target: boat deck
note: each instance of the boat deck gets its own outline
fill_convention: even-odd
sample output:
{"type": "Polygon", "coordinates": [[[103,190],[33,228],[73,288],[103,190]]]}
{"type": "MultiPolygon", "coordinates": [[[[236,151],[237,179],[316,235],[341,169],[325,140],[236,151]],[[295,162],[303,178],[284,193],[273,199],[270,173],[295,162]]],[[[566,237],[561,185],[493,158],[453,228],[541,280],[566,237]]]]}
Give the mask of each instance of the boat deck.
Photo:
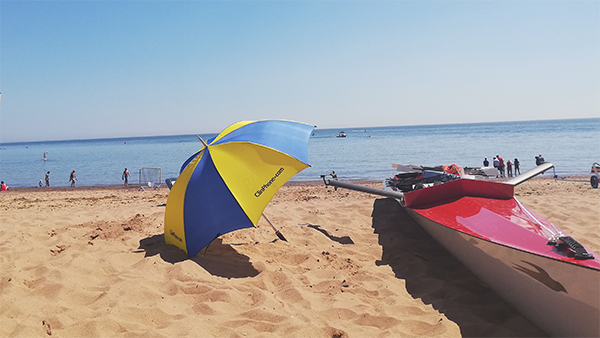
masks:
{"type": "Polygon", "coordinates": [[[413,211],[434,222],[461,232],[481,239],[535,254],[594,269],[600,270],[600,257],[587,248],[584,248],[595,258],[583,260],[576,259],[571,251],[567,249],[559,250],[554,246],[548,244],[548,239],[552,236],[552,232],[560,232],[553,224],[522,205],[512,196],[513,187],[505,184],[492,182],[467,180],[458,180],[429,188],[405,194],[405,202],[413,211]]]}

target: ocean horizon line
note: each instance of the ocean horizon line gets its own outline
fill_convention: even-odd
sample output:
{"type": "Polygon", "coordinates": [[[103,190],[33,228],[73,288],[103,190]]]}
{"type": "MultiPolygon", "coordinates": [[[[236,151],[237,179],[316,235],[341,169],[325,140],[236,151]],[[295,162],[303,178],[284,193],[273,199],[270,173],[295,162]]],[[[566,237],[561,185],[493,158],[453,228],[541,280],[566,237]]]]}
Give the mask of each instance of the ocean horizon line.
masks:
{"type": "MultiPolygon", "coordinates": [[[[584,118],[545,119],[533,120],[496,121],[480,122],[459,122],[455,123],[421,124],[397,125],[371,126],[332,127],[330,128],[319,128],[315,125],[315,129],[323,131],[356,130],[380,129],[385,128],[400,128],[423,127],[433,127],[437,126],[441,127],[454,126],[466,126],[492,124],[507,124],[522,123],[541,122],[564,121],[599,120],[600,117],[588,117],[584,118]]],[[[196,135],[211,136],[220,134],[220,132],[213,132],[186,134],[170,134],[156,135],[134,136],[103,137],[93,138],[58,139],[54,140],[20,141],[0,142],[0,148],[4,146],[12,146],[22,144],[56,143],[73,142],[93,142],[104,141],[129,140],[165,137],[196,137],[196,135]]],[[[223,129],[227,127],[226,125],[223,129]]]]}

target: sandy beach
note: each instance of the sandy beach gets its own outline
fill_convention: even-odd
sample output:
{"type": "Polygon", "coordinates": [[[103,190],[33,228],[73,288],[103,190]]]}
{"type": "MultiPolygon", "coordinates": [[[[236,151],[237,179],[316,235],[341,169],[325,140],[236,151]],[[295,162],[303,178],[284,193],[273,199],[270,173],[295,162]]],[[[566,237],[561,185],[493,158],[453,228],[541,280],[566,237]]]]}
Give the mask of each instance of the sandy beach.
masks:
{"type": "MultiPolygon", "coordinates": [[[[140,191],[137,187],[90,187],[35,189],[14,189],[0,194],[0,332],[2,337],[401,337],[545,337],[544,333],[513,309],[439,245],[407,215],[395,200],[344,190],[335,190],[317,182],[286,184],[264,211],[289,242],[280,241],[263,219],[256,228],[239,230],[222,236],[195,257],[189,258],[180,250],[164,243],[162,223],[169,189],[140,191]]],[[[536,178],[517,187],[516,195],[522,203],[558,226],[595,252],[600,253],[600,235],[598,225],[600,205],[599,190],[591,188],[589,183],[536,178]]],[[[365,182],[379,188],[380,182],[365,182]]]]}

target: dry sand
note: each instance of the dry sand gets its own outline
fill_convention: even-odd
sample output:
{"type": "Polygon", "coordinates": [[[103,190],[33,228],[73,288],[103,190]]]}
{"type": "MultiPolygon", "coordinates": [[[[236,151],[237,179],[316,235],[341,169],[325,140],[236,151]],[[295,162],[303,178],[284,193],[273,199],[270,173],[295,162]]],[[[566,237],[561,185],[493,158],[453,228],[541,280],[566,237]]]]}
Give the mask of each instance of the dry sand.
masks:
{"type": "MultiPolygon", "coordinates": [[[[261,220],[257,228],[240,230],[220,237],[196,257],[190,258],[174,247],[163,244],[163,220],[168,189],[141,191],[123,187],[89,188],[16,189],[0,194],[0,335],[8,337],[285,337],[528,337],[545,336],[541,331],[503,301],[423,231],[394,200],[343,190],[336,190],[315,183],[284,185],[264,212],[289,240],[280,242],[265,221],[261,220]]],[[[596,252],[600,253],[600,238],[598,230],[599,191],[587,183],[559,182],[543,178],[529,181],[516,188],[521,202],[552,222],[596,252]]]]}

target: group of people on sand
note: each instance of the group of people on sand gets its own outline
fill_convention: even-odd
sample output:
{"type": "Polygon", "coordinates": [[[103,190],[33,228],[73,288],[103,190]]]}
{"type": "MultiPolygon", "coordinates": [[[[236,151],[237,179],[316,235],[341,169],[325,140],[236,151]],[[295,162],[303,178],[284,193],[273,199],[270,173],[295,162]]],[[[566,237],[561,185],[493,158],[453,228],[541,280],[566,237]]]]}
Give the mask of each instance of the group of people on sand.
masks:
{"type": "MultiPolygon", "coordinates": [[[[513,161],[509,160],[505,163],[504,159],[497,154],[493,159],[493,167],[497,169],[499,173],[499,177],[511,177],[516,176],[521,174],[520,169],[520,163],[517,157],[513,161]]],[[[483,166],[489,168],[490,164],[486,156],[483,162],[483,166]]]]}
{"type": "MultiPolygon", "coordinates": [[[[504,159],[497,154],[493,159],[493,167],[497,169],[499,173],[499,177],[511,177],[516,176],[521,174],[520,169],[520,162],[516,157],[512,163],[510,159],[505,164],[504,159]]],[[[535,156],[536,166],[538,166],[545,163],[545,159],[541,155],[535,156]]],[[[489,167],[489,162],[486,156],[483,162],[483,167],[489,167]]]]}
{"type": "MultiPolygon", "coordinates": [[[[50,171],[48,171],[46,172],[44,181],[40,179],[39,184],[38,182],[38,187],[41,188],[45,186],[46,188],[50,187],[50,171]],[[44,182],[45,180],[45,184],[44,186],[44,182]]],[[[76,170],[74,170],[70,173],[69,178],[69,182],[71,183],[71,187],[75,187],[75,183],[77,179],[76,174],[76,170]]]]}
{"type": "MultiPolygon", "coordinates": [[[[44,187],[49,188],[50,186],[50,171],[47,171],[43,180],[41,178],[38,184],[38,188],[40,188],[44,187]]],[[[69,177],[69,181],[71,185],[71,187],[75,187],[77,179],[76,174],[76,170],[74,170],[70,173],[69,177]]],[[[131,176],[126,167],[122,175],[122,179],[124,180],[124,185],[127,187],[130,176],[131,176]]],[[[1,191],[6,191],[10,188],[6,185],[4,181],[1,181],[1,188],[0,186],[1,191]]]]}

